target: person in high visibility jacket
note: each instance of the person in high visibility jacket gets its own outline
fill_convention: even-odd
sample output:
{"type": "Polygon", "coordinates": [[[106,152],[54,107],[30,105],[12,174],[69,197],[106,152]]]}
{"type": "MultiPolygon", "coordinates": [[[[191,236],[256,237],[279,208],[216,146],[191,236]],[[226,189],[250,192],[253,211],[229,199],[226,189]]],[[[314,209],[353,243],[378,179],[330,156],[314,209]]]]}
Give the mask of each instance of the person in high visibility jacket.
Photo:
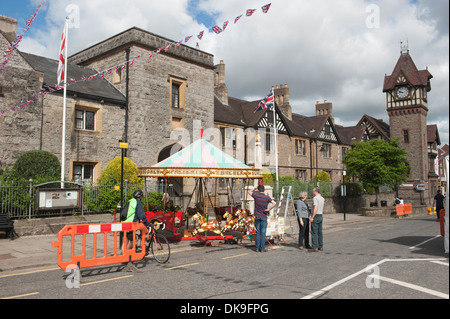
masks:
{"type": "MultiPolygon", "coordinates": [[[[136,222],[141,222],[149,228],[150,224],[145,214],[143,206],[141,201],[144,195],[141,190],[138,190],[133,193],[133,198],[129,202],[129,206],[126,220],[122,221],[125,223],[136,222]]],[[[133,249],[133,232],[129,231],[127,234],[127,249],[133,249]]]]}

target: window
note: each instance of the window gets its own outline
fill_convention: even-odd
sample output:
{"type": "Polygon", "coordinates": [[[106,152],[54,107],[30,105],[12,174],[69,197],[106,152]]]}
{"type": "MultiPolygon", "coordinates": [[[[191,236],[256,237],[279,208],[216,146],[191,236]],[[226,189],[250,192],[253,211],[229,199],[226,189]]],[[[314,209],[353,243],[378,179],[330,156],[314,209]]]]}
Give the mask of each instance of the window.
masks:
{"type": "Polygon", "coordinates": [[[170,107],[174,109],[185,109],[185,100],[187,84],[187,80],[176,77],[169,76],[169,81],[168,79],[170,90],[170,107]]]}
{"type": "Polygon", "coordinates": [[[221,147],[224,148],[231,148],[236,149],[237,143],[237,131],[236,129],[228,128],[222,128],[224,127],[220,128],[220,135],[221,147]]]}
{"type": "Polygon", "coordinates": [[[320,151],[323,155],[323,158],[331,158],[331,144],[323,144],[322,149],[321,147],[320,151]]]}
{"type": "Polygon", "coordinates": [[[349,149],[348,147],[342,147],[342,157],[344,158],[347,153],[348,153],[349,149]]]}
{"type": "Polygon", "coordinates": [[[306,182],[306,170],[298,170],[294,171],[296,172],[296,179],[304,183],[306,182]]]}
{"type": "Polygon", "coordinates": [[[76,109],[75,112],[75,128],[79,130],[85,130],[94,131],[95,129],[95,116],[96,112],[84,110],[76,109]]]}
{"type": "Polygon", "coordinates": [[[0,97],[4,97],[3,88],[0,84],[0,97]]]}
{"type": "Polygon", "coordinates": [[[296,140],[295,143],[295,147],[296,155],[306,155],[306,142],[303,140],[296,140]]]}
{"type": "Polygon", "coordinates": [[[272,135],[268,132],[266,133],[265,148],[266,152],[270,152],[273,148],[272,146],[273,140],[272,135]]]}
{"type": "Polygon", "coordinates": [[[405,144],[409,144],[409,131],[407,130],[403,130],[404,142],[405,144]]]}
{"type": "Polygon", "coordinates": [[[93,182],[94,180],[94,164],[90,164],[74,163],[73,168],[73,181],[76,183],[93,182]]]}
{"type": "Polygon", "coordinates": [[[177,83],[172,83],[172,104],[171,104],[173,108],[180,108],[180,85],[177,83]]]}

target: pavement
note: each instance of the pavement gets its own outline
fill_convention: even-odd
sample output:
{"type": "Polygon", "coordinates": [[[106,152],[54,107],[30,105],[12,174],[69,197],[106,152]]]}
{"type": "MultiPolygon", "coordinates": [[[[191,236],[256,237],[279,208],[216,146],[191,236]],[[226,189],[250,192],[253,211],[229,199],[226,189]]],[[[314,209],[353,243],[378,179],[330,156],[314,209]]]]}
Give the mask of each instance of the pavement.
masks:
{"type": "MultiPolygon", "coordinates": [[[[24,236],[11,240],[8,238],[0,237],[0,278],[2,273],[28,269],[37,269],[43,267],[51,267],[58,268],[57,263],[57,248],[52,248],[52,242],[57,240],[57,233],[50,235],[24,236]]],[[[345,225],[368,222],[386,219],[392,219],[389,217],[369,217],[356,214],[346,214],[346,219],[344,222],[344,214],[325,214],[323,228],[324,233],[340,226],[345,225]]],[[[290,217],[288,222],[286,222],[286,234],[291,233],[291,238],[297,239],[298,229],[297,222],[294,217],[290,217]],[[289,229],[291,224],[293,229],[289,229]]],[[[176,244],[176,249],[191,246],[193,242],[189,241],[182,241],[176,244]]],[[[244,239],[243,244],[245,240],[250,244],[249,239],[244,239]]]]}

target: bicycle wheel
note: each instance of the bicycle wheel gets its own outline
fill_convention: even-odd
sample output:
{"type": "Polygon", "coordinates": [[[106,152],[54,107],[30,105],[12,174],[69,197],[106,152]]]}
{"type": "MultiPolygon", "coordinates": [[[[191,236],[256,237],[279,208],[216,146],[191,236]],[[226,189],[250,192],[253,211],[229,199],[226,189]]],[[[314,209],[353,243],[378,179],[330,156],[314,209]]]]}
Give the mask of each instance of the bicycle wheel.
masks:
{"type": "Polygon", "coordinates": [[[170,257],[170,248],[169,243],[165,236],[160,234],[156,234],[153,238],[151,242],[150,249],[153,255],[153,256],[157,262],[162,264],[167,263],[170,257]]]}

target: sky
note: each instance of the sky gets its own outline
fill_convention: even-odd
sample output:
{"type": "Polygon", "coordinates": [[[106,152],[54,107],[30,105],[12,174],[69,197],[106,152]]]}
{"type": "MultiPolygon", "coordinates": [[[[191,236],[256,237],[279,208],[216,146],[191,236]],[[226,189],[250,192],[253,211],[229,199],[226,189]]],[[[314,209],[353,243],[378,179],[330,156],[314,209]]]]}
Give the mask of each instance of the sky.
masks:
{"type": "MultiPolygon", "coordinates": [[[[333,114],[338,125],[355,126],[365,113],[388,123],[385,95],[382,91],[384,77],[391,74],[400,55],[400,42],[408,43],[410,54],[419,70],[427,68],[433,76],[431,83],[432,90],[428,96],[429,109],[428,124],[438,124],[442,146],[449,142],[449,0],[444,0],[261,0],[164,0],[47,0],[20,45],[19,50],[57,59],[65,16],[71,17],[71,28],[69,32],[69,56],[134,26],[144,29],[175,41],[190,35],[196,35],[205,29],[205,37],[200,41],[194,38],[187,44],[194,47],[198,44],[201,50],[213,54],[217,65],[222,59],[226,65],[226,81],[230,96],[250,101],[263,98],[274,85],[288,84],[290,89],[290,103],[294,113],[309,116],[315,115],[315,102],[327,100],[333,103],[333,114]],[[206,30],[216,24],[222,26],[226,20],[230,21],[228,28],[219,35],[206,30]],[[270,13],[262,14],[260,7],[271,2],[270,13]],[[258,9],[252,17],[245,17],[246,9],[258,9]],[[234,17],[245,14],[238,23],[234,24],[234,17]]],[[[0,13],[18,19],[18,32],[25,28],[25,23],[41,0],[1,0],[0,13]]]]}

